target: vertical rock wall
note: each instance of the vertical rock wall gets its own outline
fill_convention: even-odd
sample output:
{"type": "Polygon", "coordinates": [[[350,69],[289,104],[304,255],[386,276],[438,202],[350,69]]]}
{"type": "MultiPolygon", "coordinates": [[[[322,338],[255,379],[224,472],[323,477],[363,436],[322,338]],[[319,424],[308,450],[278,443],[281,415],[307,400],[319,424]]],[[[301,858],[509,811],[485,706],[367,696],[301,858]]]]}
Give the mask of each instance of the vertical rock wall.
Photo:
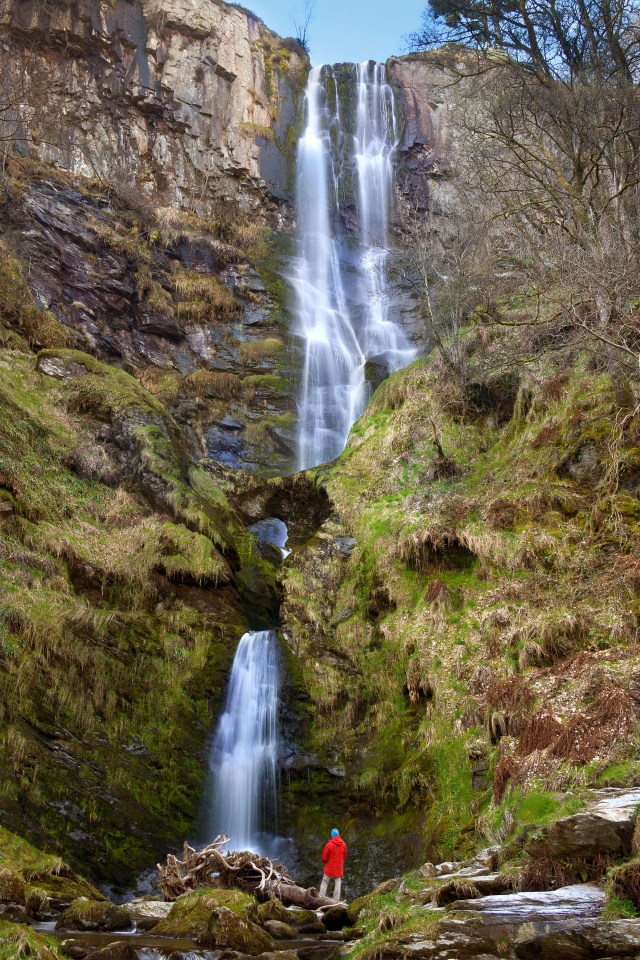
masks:
{"type": "Polygon", "coordinates": [[[283,41],[247,10],[211,0],[0,0],[0,39],[4,64],[11,63],[20,92],[18,110],[23,124],[18,147],[67,170],[150,195],[155,201],[208,214],[217,201],[236,201],[243,207],[267,213],[289,198],[288,162],[295,151],[298,96],[305,82],[307,58],[295,41],[283,41]]]}

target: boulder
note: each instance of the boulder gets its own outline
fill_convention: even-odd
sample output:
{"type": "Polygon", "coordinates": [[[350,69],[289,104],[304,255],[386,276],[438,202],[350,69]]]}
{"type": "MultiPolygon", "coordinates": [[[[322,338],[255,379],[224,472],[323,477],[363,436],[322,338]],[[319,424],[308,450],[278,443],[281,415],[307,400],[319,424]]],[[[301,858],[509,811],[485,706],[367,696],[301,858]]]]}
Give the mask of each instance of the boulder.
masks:
{"type": "Polygon", "coordinates": [[[60,947],[65,956],[69,957],[72,960],[84,960],[88,953],[88,949],[79,941],[72,939],[61,940],[60,947]]]}
{"type": "Polygon", "coordinates": [[[318,916],[314,911],[305,909],[292,909],[290,912],[290,918],[288,922],[297,929],[299,929],[304,925],[310,923],[318,922],[318,916]]]}
{"type": "Polygon", "coordinates": [[[197,937],[197,942],[202,946],[223,949],[228,948],[254,956],[266,952],[276,951],[277,945],[274,939],[264,930],[256,924],[240,916],[228,908],[223,906],[212,909],[206,932],[197,937]]]}
{"type": "Polygon", "coordinates": [[[265,920],[263,924],[264,929],[272,936],[276,939],[292,939],[296,937],[297,933],[290,924],[277,920],[265,920]]]}
{"type": "Polygon", "coordinates": [[[149,930],[168,916],[174,906],[174,902],[149,900],[141,900],[123,904],[124,909],[128,912],[137,929],[143,931],[149,930]]]}
{"type": "MultiPolygon", "coordinates": [[[[259,922],[263,923],[268,920],[275,920],[286,924],[295,925],[297,915],[303,911],[294,911],[290,910],[277,900],[270,900],[259,905],[257,909],[257,917],[259,922]]],[[[310,911],[305,911],[305,913],[310,913],[310,911]]]]}
{"type": "Polygon", "coordinates": [[[522,931],[515,944],[515,955],[522,960],[531,960],[542,957],[546,960],[596,960],[596,958],[633,957],[640,955],[640,920],[621,920],[584,925],[575,930],[551,933],[541,932],[528,937],[526,930],[522,931]]]}
{"type": "Polygon", "coordinates": [[[587,810],[558,820],[542,828],[527,844],[525,849],[533,856],[542,855],[558,858],[570,857],[575,858],[593,857],[601,853],[621,857],[630,855],[638,807],[640,803],[640,790],[607,789],[592,793],[592,800],[587,810]]]}
{"type": "Polygon", "coordinates": [[[73,902],[61,916],[56,925],[56,929],[80,930],[85,931],[119,931],[132,929],[133,925],[130,915],[126,909],[106,901],[93,901],[83,898],[79,898],[73,902]]]}
{"type": "Polygon", "coordinates": [[[110,944],[103,948],[91,953],[91,958],[95,958],[95,960],[137,960],[137,953],[132,944],[120,942],[110,944]]]}
{"type": "Polygon", "coordinates": [[[295,928],[299,934],[309,935],[318,934],[323,934],[326,929],[323,923],[318,919],[313,921],[309,921],[299,925],[295,928]]]}
{"type": "Polygon", "coordinates": [[[253,897],[238,890],[216,890],[204,888],[178,898],[165,918],[151,928],[152,935],[196,940],[207,935],[209,923],[213,910],[219,907],[224,907],[245,918],[250,919],[257,917],[256,903],[253,897]]]}
{"type": "Polygon", "coordinates": [[[11,903],[23,905],[25,904],[26,885],[22,877],[17,873],[6,868],[0,869],[0,903],[11,903]]]}

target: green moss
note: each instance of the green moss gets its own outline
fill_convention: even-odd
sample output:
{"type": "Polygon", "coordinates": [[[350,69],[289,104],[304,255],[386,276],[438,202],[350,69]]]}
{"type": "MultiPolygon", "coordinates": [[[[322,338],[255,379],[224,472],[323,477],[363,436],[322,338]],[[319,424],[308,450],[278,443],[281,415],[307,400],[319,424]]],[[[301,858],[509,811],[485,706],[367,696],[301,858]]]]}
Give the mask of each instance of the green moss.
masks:
{"type": "Polygon", "coordinates": [[[73,902],[62,914],[56,924],[57,928],[68,930],[97,929],[108,931],[130,929],[132,924],[131,917],[126,909],[103,900],[95,901],[80,899],[73,902]]]}
{"type": "Polygon", "coordinates": [[[225,907],[244,919],[252,919],[257,916],[257,903],[253,897],[238,890],[214,890],[203,888],[186,895],[177,900],[167,917],[154,927],[152,933],[158,936],[191,938],[197,939],[207,933],[212,910],[218,907],[225,907]]]}
{"type": "Polygon", "coordinates": [[[25,925],[6,922],[0,920],[0,960],[14,960],[18,957],[28,956],[36,960],[64,960],[65,956],[61,951],[59,941],[55,937],[38,934],[25,925]]]}

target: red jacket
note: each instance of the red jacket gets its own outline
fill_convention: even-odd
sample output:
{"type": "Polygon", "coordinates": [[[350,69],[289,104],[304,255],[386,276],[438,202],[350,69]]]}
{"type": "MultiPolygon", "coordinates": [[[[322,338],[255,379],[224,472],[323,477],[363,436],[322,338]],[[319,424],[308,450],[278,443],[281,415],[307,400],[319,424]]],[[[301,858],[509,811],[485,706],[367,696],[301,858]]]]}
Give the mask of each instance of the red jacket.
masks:
{"type": "Polygon", "coordinates": [[[344,868],[344,862],[347,856],[347,849],[346,845],[339,835],[331,839],[326,845],[322,854],[322,861],[324,864],[324,872],[328,877],[335,878],[343,876],[344,868]]]}

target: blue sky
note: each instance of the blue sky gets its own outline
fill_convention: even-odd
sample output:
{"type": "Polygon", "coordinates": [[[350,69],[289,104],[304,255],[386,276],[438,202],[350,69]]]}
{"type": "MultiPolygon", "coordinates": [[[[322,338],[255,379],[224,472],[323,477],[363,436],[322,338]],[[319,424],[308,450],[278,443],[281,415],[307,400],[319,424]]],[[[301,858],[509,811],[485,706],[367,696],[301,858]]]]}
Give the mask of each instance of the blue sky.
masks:
{"type": "MultiPolygon", "coordinates": [[[[348,61],[358,62],[367,59],[385,60],[392,55],[406,52],[403,37],[419,28],[422,12],[426,5],[426,0],[315,0],[313,17],[309,29],[312,65],[348,61]]],[[[295,35],[294,16],[300,22],[304,20],[304,0],[241,0],[242,5],[256,13],[272,30],[283,36],[295,35]]]]}

